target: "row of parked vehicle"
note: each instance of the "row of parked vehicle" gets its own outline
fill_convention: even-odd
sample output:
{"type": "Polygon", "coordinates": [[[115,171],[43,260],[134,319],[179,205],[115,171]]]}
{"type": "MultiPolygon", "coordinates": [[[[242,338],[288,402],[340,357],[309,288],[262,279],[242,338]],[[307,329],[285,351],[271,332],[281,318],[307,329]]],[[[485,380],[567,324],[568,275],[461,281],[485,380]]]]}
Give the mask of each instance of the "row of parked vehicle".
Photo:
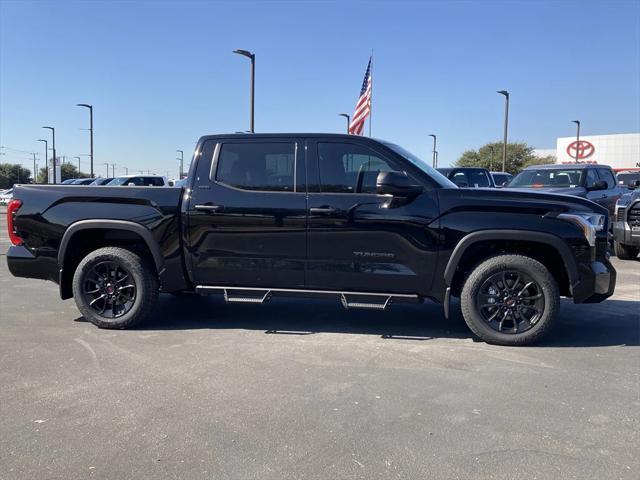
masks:
{"type": "Polygon", "coordinates": [[[165,176],[147,175],[126,175],[124,176],[105,178],[100,177],[96,178],[88,178],[68,179],[62,182],[63,185],[76,185],[109,186],[158,186],[162,187],[167,186],[172,186],[165,176]]]}

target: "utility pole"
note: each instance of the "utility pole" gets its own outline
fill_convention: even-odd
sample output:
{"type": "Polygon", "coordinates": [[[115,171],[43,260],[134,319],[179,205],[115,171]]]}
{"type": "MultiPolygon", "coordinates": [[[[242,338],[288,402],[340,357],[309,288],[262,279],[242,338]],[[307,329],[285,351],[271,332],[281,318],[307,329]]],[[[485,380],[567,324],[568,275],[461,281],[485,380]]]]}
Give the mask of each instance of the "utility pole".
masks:
{"type": "Polygon", "coordinates": [[[55,136],[55,128],[50,126],[45,126],[41,128],[52,130],[51,131],[52,133],[52,139],[53,161],[53,184],[57,184],[56,173],[56,165],[57,161],[56,157],[55,136]]]}
{"type": "Polygon", "coordinates": [[[80,178],[81,166],[81,160],[80,156],[75,156],[74,158],[78,160],[78,178],[80,178]]]}
{"type": "Polygon", "coordinates": [[[505,113],[504,118],[503,153],[503,160],[502,171],[506,172],[507,149],[508,139],[508,125],[509,103],[509,92],[505,90],[502,90],[497,92],[505,97],[505,113]]]}
{"type": "Polygon", "coordinates": [[[84,107],[89,109],[90,117],[90,125],[89,129],[90,133],[90,174],[91,178],[94,178],[94,147],[93,124],[93,106],[88,104],[77,104],[77,106],[84,107]]]}
{"type": "Polygon", "coordinates": [[[179,179],[182,179],[183,177],[183,168],[184,152],[181,150],[176,150],[177,153],[178,151],[181,155],[180,159],[180,166],[179,179]]]}
{"type": "Polygon", "coordinates": [[[428,136],[433,137],[433,147],[432,156],[433,156],[432,160],[433,168],[436,168],[437,164],[436,151],[436,145],[437,139],[435,134],[431,134],[428,136]]]}
{"type": "Polygon", "coordinates": [[[109,163],[103,163],[106,167],[106,178],[109,178],[109,163]]]}
{"type": "Polygon", "coordinates": [[[491,154],[490,161],[490,171],[493,171],[494,150],[494,147],[492,146],[487,147],[489,148],[491,154]]]}
{"type": "Polygon", "coordinates": [[[33,157],[33,169],[34,167],[33,174],[33,184],[36,184],[37,182],[37,176],[36,157],[36,153],[34,152],[32,153],[33,157]]]}
{"type": "Polygon", "coordinates": [[[115,177],[115,168],[116,164],[114,163],[110,164],[112,165],[112,176],[115,177]]]}
{"type": "Polygon", "coordinates": [[[128,175],[128,167],[124,167],[125,171],[125,175],[128,175]]]}
{"type": "Polygon", "coordinates": [[[48,174],[48,141],[44,139],[38,139],[38,141],[43,142],[44,142],[45,146],[45,154],[44,158],[45,162],[45,169],[47,172],[48,174]]]}

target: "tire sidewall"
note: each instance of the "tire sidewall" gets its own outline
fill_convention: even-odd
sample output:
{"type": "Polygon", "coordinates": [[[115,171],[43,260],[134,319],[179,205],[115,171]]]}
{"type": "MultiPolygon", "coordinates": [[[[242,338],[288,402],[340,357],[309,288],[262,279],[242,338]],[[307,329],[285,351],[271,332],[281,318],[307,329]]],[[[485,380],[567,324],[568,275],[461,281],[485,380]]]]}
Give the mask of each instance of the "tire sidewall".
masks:
{"type": "Polygon", "coordinates": [[[490,343],[495,343],[503,345],[519,345],[533,342],[547,332],[556,317],[559,306],[559,296],[557,283],[546,267],[530,257],[511,255],[501,255],[489,259],[483,262],[472,272],[464,286],[461,296],[461,305],[465,321],[472,331],[482,339],[490,343]],[[537,283],[541,290],[544,298],[544,310],[542,315],[532,328],[519,334],[510,334],[498,332],[489,326],[484,319],[477,304],[476,298],[484,282],[491,276],[505,270],[521,272],[530,276],[537,283]]]}

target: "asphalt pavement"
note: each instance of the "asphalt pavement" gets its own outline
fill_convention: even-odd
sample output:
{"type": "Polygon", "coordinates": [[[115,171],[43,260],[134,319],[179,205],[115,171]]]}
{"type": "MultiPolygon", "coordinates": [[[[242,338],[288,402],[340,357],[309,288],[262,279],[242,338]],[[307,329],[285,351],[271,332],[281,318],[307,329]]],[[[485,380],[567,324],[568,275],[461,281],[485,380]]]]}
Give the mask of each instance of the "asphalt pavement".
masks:
{"type": "Polygon", "coordinates": [[[458,312],[446,322],[438,305],[395,305],[387,312],[346,311],[334,301],[275,299],[265,305],[226,305],[220,297],[161,297],[154,314],[140,329],[126,331],[100,330],[82,319],[72,300],[61,301],[54,283],[11,277],[3,254],[8,246],[5,219],[0,215],[0,479],[124,479],[128,478],[233,479],[638,479],[640,471],[640,261],[613,261],[619,273],[616,295],[599,305],[575,305],[564,299],[556,329],[539,345],[514,348],[492,346],[473,340],[458,312]]]}

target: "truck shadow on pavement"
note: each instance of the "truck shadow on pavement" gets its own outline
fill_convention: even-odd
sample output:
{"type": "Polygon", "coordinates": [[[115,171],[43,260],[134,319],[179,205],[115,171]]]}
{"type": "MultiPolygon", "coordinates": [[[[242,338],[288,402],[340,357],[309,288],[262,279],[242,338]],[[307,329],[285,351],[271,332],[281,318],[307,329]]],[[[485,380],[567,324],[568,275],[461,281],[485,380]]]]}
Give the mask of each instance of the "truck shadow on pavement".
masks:
{"type": "MultiPolygon", "coordinates": [[[[331,333],[377,335],[384,339],[422,341],[438,339],[471,339],[472,335],[463,320],[457,302],[452,302],[451,318],[447,320],[443,315],[442,306],[433,303],[417,304],[396,304],[385,312],[358,310],[344,310],[336,301],[275,298],[265,305],[228,305],[219,297],[190,296],[175,298],[169,295],[161,295],[157,308],[138,329],[145,330],[230,329],[264,330],[265,334],[298,336],[319,333],[331,333]]],[[[640,346],[640,316],[637,301],[611,300],[595,305],[575,305],[569,300],[563,300],[558,320],[552,332],[535,346],[549,347],[640,346]]]]}

